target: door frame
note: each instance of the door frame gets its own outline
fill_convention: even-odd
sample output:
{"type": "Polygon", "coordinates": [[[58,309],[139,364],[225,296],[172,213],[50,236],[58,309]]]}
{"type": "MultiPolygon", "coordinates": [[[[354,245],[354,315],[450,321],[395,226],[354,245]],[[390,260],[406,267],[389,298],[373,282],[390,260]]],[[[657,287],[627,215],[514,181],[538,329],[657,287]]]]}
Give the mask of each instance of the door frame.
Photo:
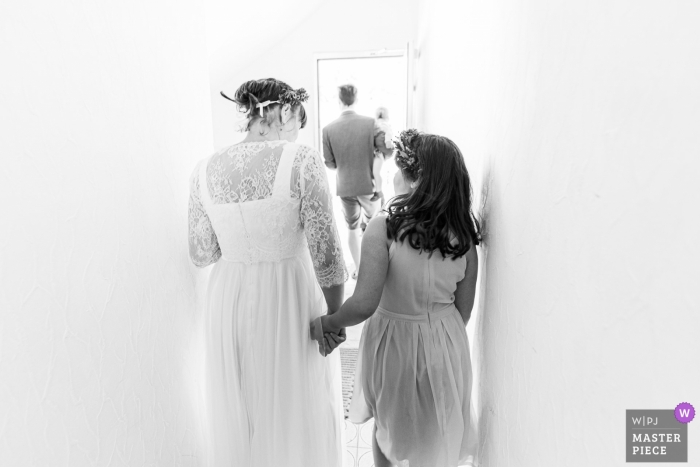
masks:
{"type": "Polygon", "coordinates": [[[406,124],[407,128],[411,128],[413,124],[414,93],[415,89],[414,78],[414,60],[416,55],[411,42],[408,42],[403,49],[382,49],[366,51],[333,52],[315,53],[313,56],[313,68],[314,84],[313,95],[315,102],[314,135],[314,143],[317,150],[322,153],[320,118],[319,77],[319,61],[324,60],[366,58],[403,57],[405,62],[406,76],[406,124]]]}

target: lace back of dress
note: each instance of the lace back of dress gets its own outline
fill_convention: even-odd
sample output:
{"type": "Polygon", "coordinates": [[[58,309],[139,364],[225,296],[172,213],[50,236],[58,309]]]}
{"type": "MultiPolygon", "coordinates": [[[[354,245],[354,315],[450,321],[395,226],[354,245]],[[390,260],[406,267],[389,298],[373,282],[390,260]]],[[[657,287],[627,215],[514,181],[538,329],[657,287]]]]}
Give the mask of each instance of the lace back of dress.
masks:
{"type": "Polygon", "coordinates": [[[308,252],[320,286],[327,287],[343,283],[348,277],[333,214],[333,202],[322,157],[316,150],[307,146],[278,141],[274,142],[236,145],[225,149],[200,163],[190,180],[189,224],[190,257],[196,265],[203,267],[220,260],[250,263],[265,261],[277,261],[308,252]]]}
{"type": "Polygon", "coordinates": [[[235,145],[203,162],[200,185],[202,199],[217,236],[224,260],[249,263],[264,261],[276,261],[295,256],[304,250],[305,242],[299,216],[299,198],[292,193],[292,169],[297,145],[280,141],[267,143],[251,143],[235,145]]]}

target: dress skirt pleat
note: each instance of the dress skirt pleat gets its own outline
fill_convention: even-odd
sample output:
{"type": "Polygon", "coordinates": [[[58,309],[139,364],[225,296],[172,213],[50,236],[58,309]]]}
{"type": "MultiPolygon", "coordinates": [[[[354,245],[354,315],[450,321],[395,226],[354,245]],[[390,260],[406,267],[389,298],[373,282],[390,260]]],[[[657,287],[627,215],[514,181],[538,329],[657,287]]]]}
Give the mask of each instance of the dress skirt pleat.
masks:
{"type": "Polygon", "coordinates": [[[476,448],[476,434],[471,396],[472,375],[467,334],[461,317],[456,308],[451,306],[429,320],[403,319],[395,313],[380,309],[366,322],[361,339],[355,378],[355,386],[350,409],[350,420],[360,424],[374,416],[377,429],[377,442],[383,453],[393,462],[400,466],[415,467],[451,467],[470,464],[473,460],[476,448]]]}
{"type": "Polygon", "coordinates": [[[210,276],[206,312],[205,341],[208,345],[206,364],[208,386],[205,393],[210,417],[207,436],[210,445],[207,451],[212,457],[207,465],[214,467],[255,467],[270,466],[327,467],[331,465],[342,466],[340,421],[342,410],[339,352],[325,358],[318,353],[318,347],[309,337],[309,323],[326,308],[320,287],[308,287],[315,279],[310,257],[302,255],[277,262],[246,263],[221,261],[215,265],[210,276]]]}

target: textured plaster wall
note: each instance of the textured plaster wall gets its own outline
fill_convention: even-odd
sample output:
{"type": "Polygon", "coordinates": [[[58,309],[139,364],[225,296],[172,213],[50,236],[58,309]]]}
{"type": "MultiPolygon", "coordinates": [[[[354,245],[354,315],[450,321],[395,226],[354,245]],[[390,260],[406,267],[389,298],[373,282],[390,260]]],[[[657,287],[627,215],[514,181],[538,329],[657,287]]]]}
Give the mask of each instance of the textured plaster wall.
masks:
{"type": "MultiPolygon", "coordinates": [[[[299,3],[299,10],[307,12],[305,18],[297,23],[293,29],[284,29],[285,33],[271,46],[261,49],[257,57],[247,60],[249,54],[236,53],[231,47],[232,60],[227,63],[222,62],[220,50],[211,65],[211,79],[212,109],[215,147],[222,147],[235,143],[243,137],[236,130],[236,119],[235,104],[222,98],[218,93],[223,89],[231,97],[239,85],[248,80],[270,77],[281,79],[296,88],[303,87],[313,96],[315,65],[313,58],[315,53],[330,52],[349,52],[388,49],[403,49],[409,41],[414,39],[418,17],[417,12],[418,0],[357,0],[350,2],[343,0],[306,0],[299,3]]],[[[312,98],[306,106],[308,121],[306,128],[300,132],[299,142],[314,146],[314,130],[316,123],[316,104],[312,98]]],[[[276,34],[274,19],[270,30],[266,25],[260,27],[258,35],[267,36],[276,34]]],[[[266,39],[258,41],[252,33],[246,40],[256,44],[267,45],[266,39]]],[[[291,18],[296,20],[297,14],[292,14],[291,18]]]]}
{"type": "Polygon", "coordinates": [[[0,197],[3,203],[0,243],[0,466],[200,466],[197,421],[193,405],[193,330],[197,321],[195,285],[199,279],[188,263],[186,243],[188,177],[196,161],[211,152],[211,126],[203,10],[194,2],[183,0],[146,2],[127,0],[116,2],[65,1],[41,2],[11,0],[0,5],[0,154],[0,197]]]}
{"type": "MultiPolygon", "coordinates": [[[[452,137],[462,149],[475,182],[477,198],[487,190],[484,213],[487,228],[481,308],[476,319],[475,357],[480,376],[478,387],[483,465],[490,467],[624,465],[625,409],[670,409],[683,400],[700,404],[700,355],[699,220],[700,125],[700,4],[692,1],[468,1],[431,0],[423,3],[419,30],[418,127],[452,137]]],[[[690,423],[690,466],[700,460],[700,429],[690,423]]]]}

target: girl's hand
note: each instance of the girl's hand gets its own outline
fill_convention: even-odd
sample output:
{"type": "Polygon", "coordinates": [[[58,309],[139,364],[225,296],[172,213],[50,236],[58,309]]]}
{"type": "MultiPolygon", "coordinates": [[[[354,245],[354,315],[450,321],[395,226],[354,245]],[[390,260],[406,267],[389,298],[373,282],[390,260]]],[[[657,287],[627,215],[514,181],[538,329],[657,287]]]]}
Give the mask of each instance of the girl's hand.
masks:
{"type": "Polygon", "coordinates": [[[324,338],[326,345],[326,355],[330,354],[331,352],[346,340],[346,336],[343,328],[342,332],[337,334],[332,332],[324,332],[324,338]]]}
{"type": "Polygon", "coordinates": [[[339,329],[335,329],[331,326],[330,317],[332,315],[324,315],[320,317],[321,322],[324,333],[333,333],[337,335],[339,335],[341,330],[339,329]]]}
{"type": "Polygon", "coordinates": [[[346,334],[345,329],[341,329],[337,333],[328,331],[324,328],[324,316],[317,318],[310,324],[310,337],[317,342],[319,348],[319,352],[322,356],[326,356],[332,352],[337,347],[346,340],[346,334]]]}
{"type": "Polygon", "coordinates": [[[345,341],[346,339],[346,329],[344,328],[342,328],[336,333],[333,334],[338,337],[340,339],[339,343],[341,343],[345,341]]]}

